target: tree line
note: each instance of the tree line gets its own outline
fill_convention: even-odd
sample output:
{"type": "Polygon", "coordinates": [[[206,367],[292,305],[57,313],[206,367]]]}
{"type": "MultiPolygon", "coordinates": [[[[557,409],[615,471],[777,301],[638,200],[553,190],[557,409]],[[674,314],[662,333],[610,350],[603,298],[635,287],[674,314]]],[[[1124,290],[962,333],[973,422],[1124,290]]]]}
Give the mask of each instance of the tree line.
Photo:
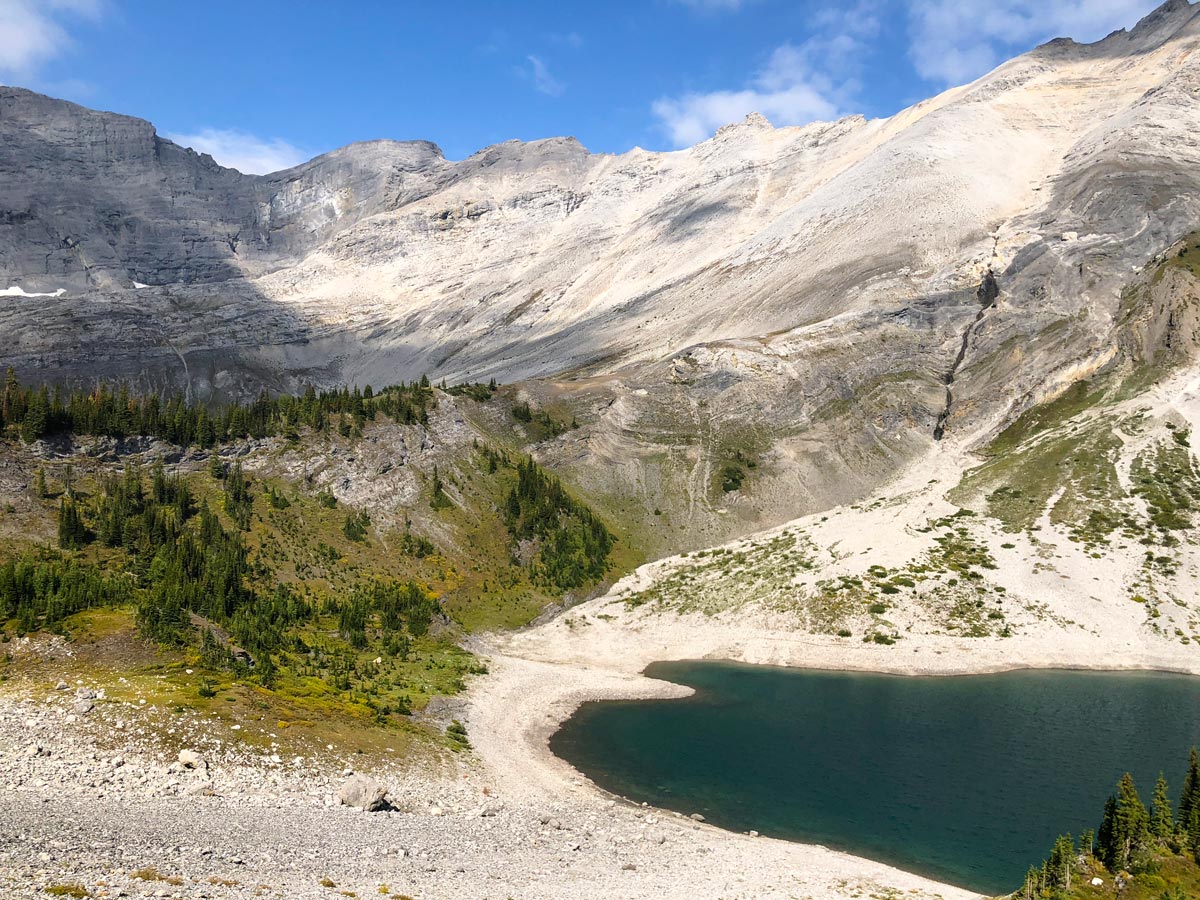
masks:
{"type": "Polygon", "coordinates": [[[157,393],[135,394],[126,383],[113,387],[104,383],[89,391],[22,385],[10,366],[0,396],[0,434],[7,433],[28,443],[42,438],[69,434],[113,437],[150,436],[178,445],[205,448],[231,441],[280,435],[292,437],[301,425],[322,432],[334,425],[347,437],[380,414],[402,424],[427,424],[429,410],[436,404],[428,378],[375,391],[369,386],[317,392],[311,385],[300,396],[262,394],[251,403],[229,403],[215,407],[189,401],[179,392],[165,398],[157,393]]]}
{"type": "MultiPolygon", "coordinates": [[[[1023,900],[1058,900],[1067,896],[1079,879],[1095,871],[1095,862],[1100,862],[1111,875],[1133,875],[1153,871],[1156,858],[1168,853],[1185,855],[1200,865],[1200,752],[1192,748],[1177,808],[1172,805],[1167,782],[1161,772],[1157,780],[1149,808],[1143,803],[1130,773],[1125,773],[1118,782],[1116,792],[1107,799],[1099,828],[1082,834],[1077,844],[1070,833],[1057,838],[1048,857],[1040,867],[1031,867],[1021,889],[1014,896],[1023,900]]],[[[1184,897],[1168,888],[1161,898],[1168,900],[1184,897]]]]}

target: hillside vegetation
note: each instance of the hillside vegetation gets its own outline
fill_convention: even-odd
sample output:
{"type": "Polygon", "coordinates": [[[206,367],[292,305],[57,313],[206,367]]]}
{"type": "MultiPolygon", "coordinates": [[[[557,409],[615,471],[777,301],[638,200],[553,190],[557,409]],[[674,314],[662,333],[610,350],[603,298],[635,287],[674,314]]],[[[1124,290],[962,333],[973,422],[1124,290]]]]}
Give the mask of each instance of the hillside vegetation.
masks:
{"type": "Polygon", "coordinates": [[[1084,833],[1077,841],[1069,834],[1058,837],[1047,859],[1038,867],[1031,868],[1021,889],[1011,896],[1014,900],[1098,900],[1117,897],[1127,900],[1190,900],[1200,895],[1200,754],[1193,748],[1177,805],[1172,803],[1166,779],[1160,773],[1149,810],[1141,799],[1131,776],[1127,773],[1120,779],[1116,791],[1107,801],[1097,830],[1084,833]]]}
{"type": "MultiPolygon", "coordinates": [[[[122,386],[72,394],[24,387],[9,373],[2,398],[3,453],[30,475],[21,517],[11,501],[0,518],[13,520],[0,554],[0,641],[45,632],[91,641],[97,628],[133,633],[154,647],[170,673],[188,665],[187,694],[198,703],[235,684],[251,683],[274,697],[320,711],[332,708],[378,724],[402,725],[433,698],[462,690],[465,676],[482,668],[460,644],[475,629],[520,626],[570,592],[587,592],[608,576],[617,539],[603,522],[530,458],[478,441],[445,451],[443,467],[407,463],[419,491],[397,525],[343,502],[314,482],[277,475],[271,458],[319,454],[322,440],[337,441],[351,453],[364,434],[386,425],[411,430],[414,443],[430,442],[430,415],[448,396],[427,383],[275,398],[210,410],[174,397],[133,396],[122,386]],[[73,440],[84,434],[105,438],[157,437],[168,444],[106,462],[86,454],[37,452],[43,439],[73,440]],[[183,458],[167,467],[162,454],[183,458]]],[[[479,385],[468,390],[475,402],[488,402],[496,387],[479,385]]],[[[465,743],[453,722],[447,733],[452,747],[465,743]]],[[[16,674],[18,666],[1,655],[0,673],[16,674]]]]}

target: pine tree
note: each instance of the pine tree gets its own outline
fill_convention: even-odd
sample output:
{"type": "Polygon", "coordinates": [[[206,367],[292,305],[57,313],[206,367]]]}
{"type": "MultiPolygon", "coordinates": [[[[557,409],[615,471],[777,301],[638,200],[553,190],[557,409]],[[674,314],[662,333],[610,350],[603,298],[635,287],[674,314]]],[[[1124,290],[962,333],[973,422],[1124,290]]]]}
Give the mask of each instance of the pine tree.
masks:
{"type": "Polygon", "coordinates": [[[1131,774],[1125,773],[1119,782],[1117,796],[1112,799],[1112,815],[1106,804],[1105,822],[1101,830],[1109,836],[1105,844],[1104,863],[1114,872],[1128,869],[1133,861],[1144,851],[1149,842],[1149,815],[1137,792],[1131,774]]]}
{"type": "Polygon", "coordinates": [[[1021,890],[1018,896],[1023,900],[1037,900],[1041,894],[1041,871],[1036,867],[1030,867],[1027,873],[1021,890]]]}
{"type": "Polygon", "coordinates": [[[25,413],[21,425],[21,436],[23,441],[28,444],[32,443],[40,438],[46,433],[49,422],[49,408],[48,397],[44,389],[32,394],[29,399],[28,408],[25,413]]]}
{"type": "Polygon", "coordinates": [[[43,499],[47,497],[49,493],[46,481],[44,469],[39,466],[35,474],[34,490],[36,495],[39,499],[43,499]]]}
{"type": "Polygon", "coordinates": [[[1164,776],[1160,771],[1152,800],[1152,807],[1150,823],[1150,831],[1154,838],[1160,841],[1166,840],[1174,830],[1175,824],[1168,792],[1168,786],[1164,776]]]}
{"type": "Polygon", "coordinates": [[[1188,769],[1184,781],[1179,803],[1178,815],[1176,820],[1178,829],[1186,832],[1193,818],[1193,813],[1200,808],[1200,753],[1195,746],[1190,749],[1188,769]]]}
{"type": "Polygon", "coordinates": [[[436,510],[442,509],[450,505],[450,500],[444,490],[444,486],[437,466],[434,466],[433,477],[432,491],[430,507],[436,510]]]}
{"type": "Polygon", "coordinates": [[[1115,846],[1115,841],[1117,806],[1117,798],[1111,795],[1106,799],[1102,820],[1096,835],[1096,854],[1107,865],[1112,869],[1112,862],[1116,855],[1115,846]]]}
{"type": "Polygon", "coordinates": [[[1070,891],[1071,886],[1072,872],[1076,856],[1073,840],[1070,834],[1059,836],[1055,843],[1045,867],[1046,876],[1043,889],[1070,891]]]}
{"type": "Polygon", "coordinates": [[[1095,853],[1095,830],[1089,829],[1081,833],[1079,849],[1081,854],[1087,855],[1091,855],[1095,853]]]}
{"type": "Polygon", "coordinates": [[[76,504],[70,498],[63,498],[60,503],[58,521],[58,536],[59,546],[63,549],[79,549],[86,543],[87,533],[79,514],[76,504]]]}

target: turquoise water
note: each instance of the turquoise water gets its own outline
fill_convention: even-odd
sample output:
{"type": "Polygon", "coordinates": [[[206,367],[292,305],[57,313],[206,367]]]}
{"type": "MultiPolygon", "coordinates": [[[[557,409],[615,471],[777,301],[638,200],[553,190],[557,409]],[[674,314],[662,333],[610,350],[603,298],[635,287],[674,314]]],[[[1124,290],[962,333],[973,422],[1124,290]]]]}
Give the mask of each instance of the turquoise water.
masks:
{"type": "Polygon", "coordinates": [[[1057,834],[1096,828],[1105,800],[1123,771],[1131,771],[1147,803],[1159,770],[1165,772],[1176,797],[1190,745],[1200,744],[1200,679],[1165,674],[1028,671],[986,676],[924,678],[809,671],[705,662],[653,664],[646,674],[697,688],[697,695],[683,700],[598,702],[585,704],[551,739],[551,749],[612,793],[688,814],[698,812],[721,827],[832,846],[984,893],[1016,890],[1030,864],[1041,862],[1057,834]]]}

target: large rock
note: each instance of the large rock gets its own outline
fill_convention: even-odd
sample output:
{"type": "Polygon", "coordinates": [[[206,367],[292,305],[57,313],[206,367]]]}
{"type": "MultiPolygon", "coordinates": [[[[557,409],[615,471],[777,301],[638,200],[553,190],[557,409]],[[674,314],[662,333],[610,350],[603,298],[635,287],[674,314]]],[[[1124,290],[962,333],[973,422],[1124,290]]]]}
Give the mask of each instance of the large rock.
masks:
{"type": "Polygon", "coordinates": [[[187,769],[207,769],[207,764],[203,756],[196,751],[189,749],[181,749],[178,755],[178,763],[187,769]]]}
{"type": "Polygon", "coordinates": [[[362,774],[353,774],[345,781],[338,792],[338,799],[344,805],[355,807],[368,811],[379,811],[387,808],[387,791],[377,780],[362,774]]]}

